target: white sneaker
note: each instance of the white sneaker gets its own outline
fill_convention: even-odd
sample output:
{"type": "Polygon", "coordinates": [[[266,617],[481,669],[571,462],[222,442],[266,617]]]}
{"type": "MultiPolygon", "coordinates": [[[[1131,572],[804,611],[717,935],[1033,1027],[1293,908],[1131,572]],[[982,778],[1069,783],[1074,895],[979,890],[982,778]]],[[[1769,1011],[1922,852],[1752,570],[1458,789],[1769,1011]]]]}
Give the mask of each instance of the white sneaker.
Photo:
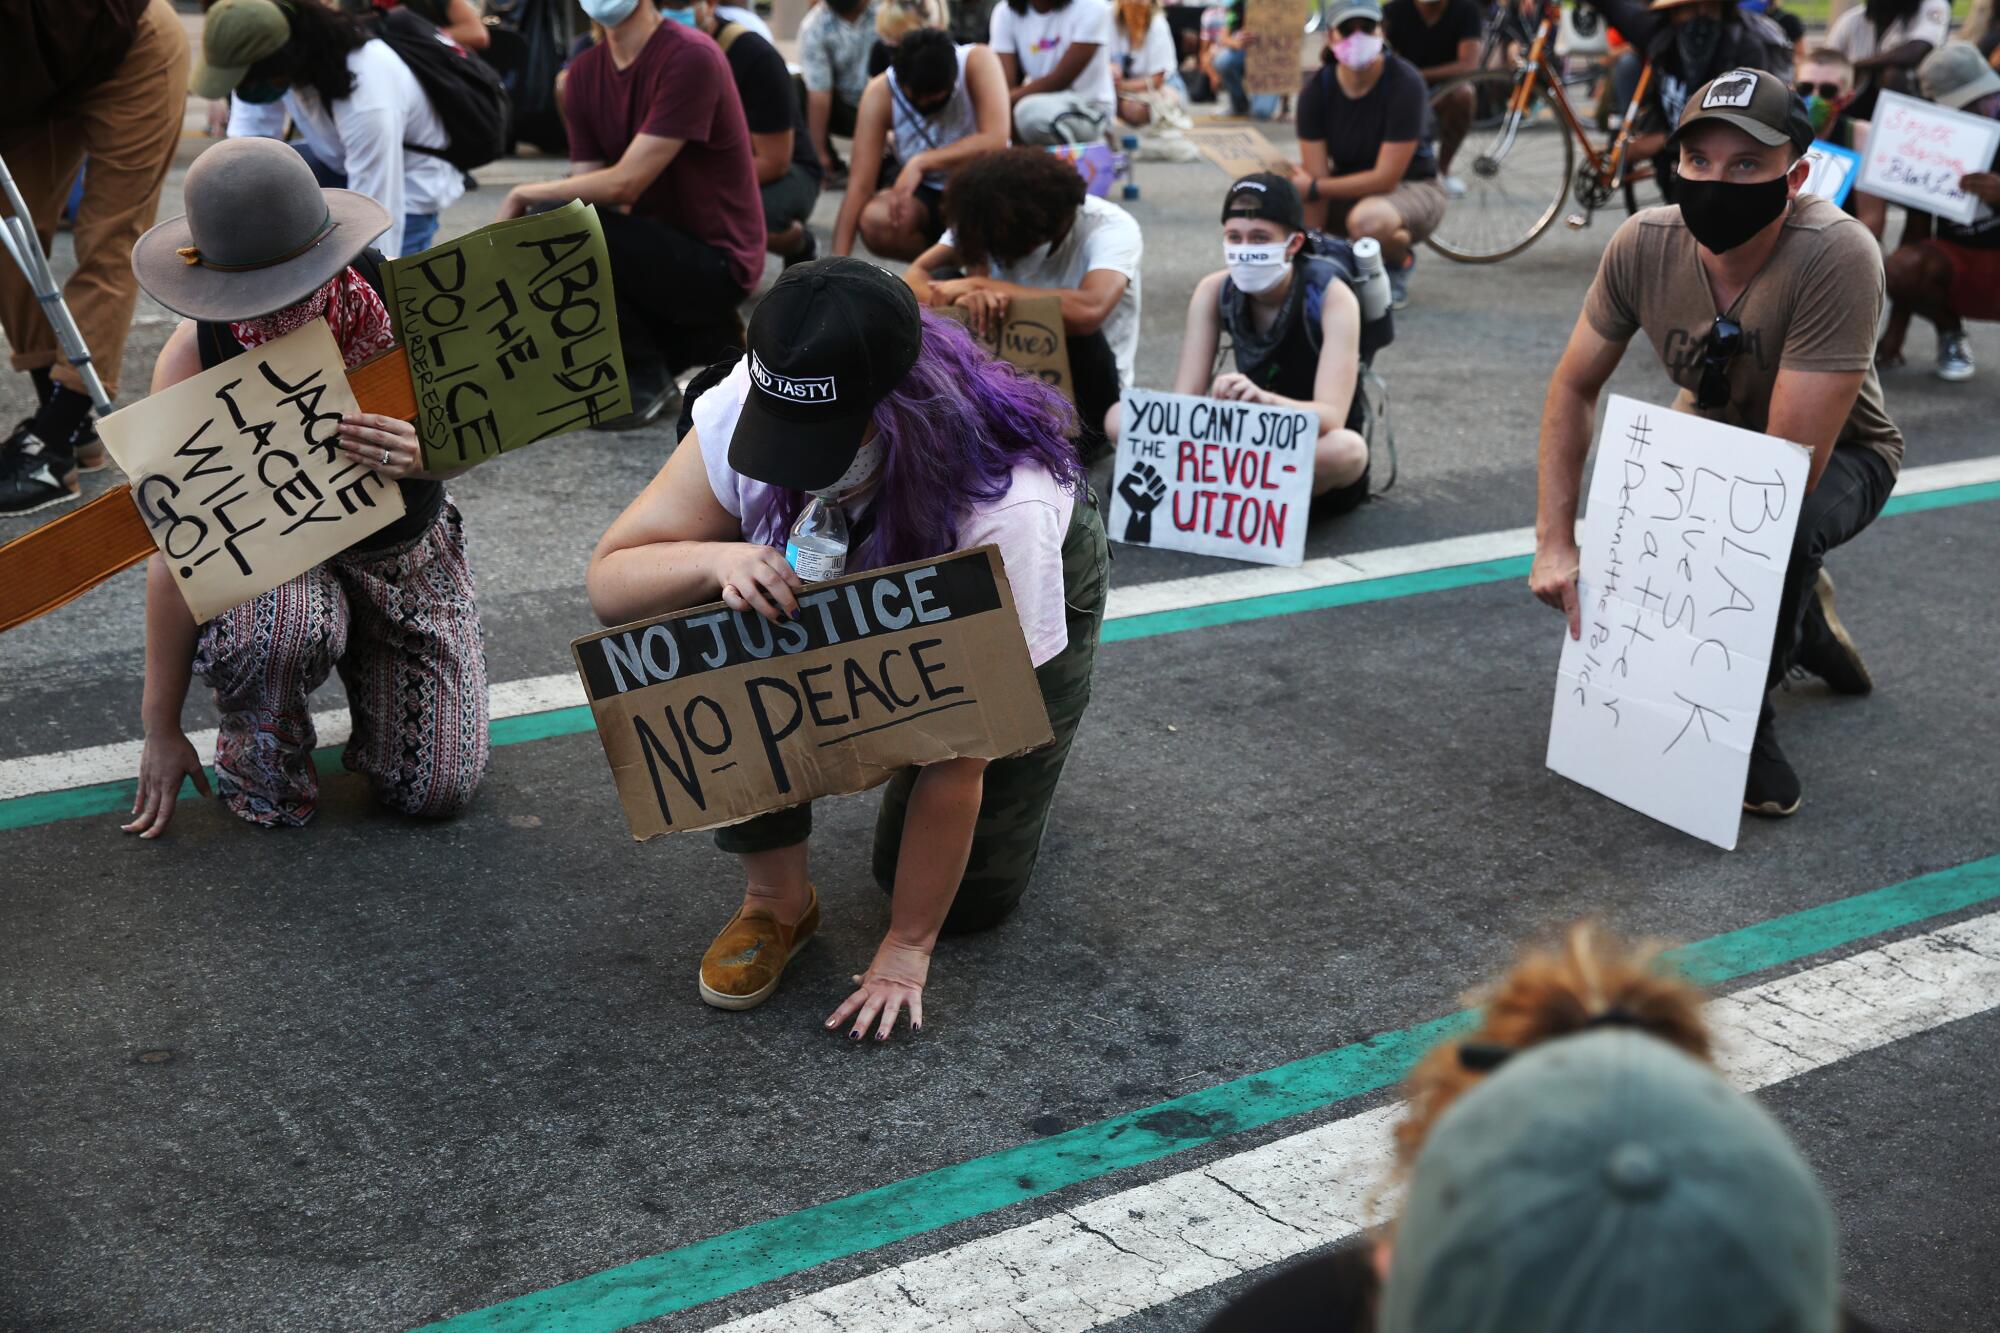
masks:
{"type": "Polygon", "coordinates": [[[1463,181],[1452,175],[1444,175],[1441,182],[1444,193],[1449,200],[1458,200],[1464,198],[1467,192],[1467,188],[1463,181]]]}
{"type": "Polygon", "coordinates": [[[1976,369],[1964,332],[1954,334],[1940,334],[1936,362],[1936,374],[1940,379],[1950,382],[1964,382],[1974,377],[1976,369]]]}

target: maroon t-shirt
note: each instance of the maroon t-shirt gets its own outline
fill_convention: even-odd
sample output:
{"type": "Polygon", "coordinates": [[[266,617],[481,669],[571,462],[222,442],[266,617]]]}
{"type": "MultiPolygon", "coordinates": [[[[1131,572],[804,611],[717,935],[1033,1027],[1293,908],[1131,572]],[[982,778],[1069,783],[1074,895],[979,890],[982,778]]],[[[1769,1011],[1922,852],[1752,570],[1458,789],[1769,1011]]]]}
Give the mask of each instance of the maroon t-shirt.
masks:
{"type": "Polygon", "coordinates": [[[571,61],[565,92],[571,160],[615,163],[639,133],[685,141],[683,147],[632,207],[632,213],[669,224],[727,255],[731,275],[748,291],[762,276],[765,239],[763,212],[746,121],[727,60],[718,45],[705,34],[673,21],[662,22],[628,68],[616,68],[608,41],[593,46],[571,61]]]}

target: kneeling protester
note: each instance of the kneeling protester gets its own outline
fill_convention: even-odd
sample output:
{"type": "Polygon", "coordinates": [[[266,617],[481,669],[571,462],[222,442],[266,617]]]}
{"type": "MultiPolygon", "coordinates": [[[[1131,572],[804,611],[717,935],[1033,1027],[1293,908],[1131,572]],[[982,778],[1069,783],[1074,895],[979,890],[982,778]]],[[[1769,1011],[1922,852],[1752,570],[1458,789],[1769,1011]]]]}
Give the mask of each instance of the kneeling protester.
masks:
{"type": "Polygon", "coordinates": [[[893,900],[890,928],[857,987],[826,1024],[886,1039],[904,1011],[918,1028],[930,957],[939,933],[990,927],[1009,915],[1028,887],[1068,750],[1086,705],[1106,594],[1108,550],[1075,447],[1076,415],[1056,391],[982,355],[958,324],[923,312],[909,288],[871,264],[840,258],[795,266],[752,316],[747,358],[705,371],[690,388],[680,447],[600,542],[588,575],[594,611],[620,629],[578,641],[578,660],[638,835],[719,825],[717,845],[742,857],[748,884],[741,906],[702,959],[698,992],[712,1006],[747,1010],[773,994],[786,964],[817,930],[821,907],[807,868],[813,797],[888,782],[875,835],[873,874],[893,900]],[[823,576],[841,566],[861,572],[812,584],[798,567],[823,576]]]}

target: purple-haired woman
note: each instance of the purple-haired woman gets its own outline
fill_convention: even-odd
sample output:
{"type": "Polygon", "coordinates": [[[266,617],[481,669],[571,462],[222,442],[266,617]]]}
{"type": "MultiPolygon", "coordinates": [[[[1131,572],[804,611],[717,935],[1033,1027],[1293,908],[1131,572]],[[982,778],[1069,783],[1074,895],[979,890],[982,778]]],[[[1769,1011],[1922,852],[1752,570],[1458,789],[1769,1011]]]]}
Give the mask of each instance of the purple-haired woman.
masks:
{"type": "MultiPolygon", "coordinates": [[[[825,1024],[886,1040],[906,1009],[912,1030],[922,1025],[922,990],[939,933],[984,929],[1007,917],[1027,889],[1070,743],[1087,704],[1108,579],[1108,549],[1073,440],[1078,422],[1065,400],[1048,387],[982,355],[959,325],[924,313],[905,284],[865,261],[836,259],[794,266],[762,301],[749,326],[750,359],[697,378],[679,449],[600,541],[588,572],[593,609],[606,623],[621,623],[715,600],[777,620],[797,612],[800,580],[781,549],[810,492],[838,501],[851,524],[850,573],[991,543],[1000,547],[1055,744],[1006,761],[959,758],[901,772],[887,786],[874,839],[873,874],[892,899],[890,927],[855,990],[825,1024]],[[780,394],[785,381],[832,381],[824,412],[780,394]]],[[[809,803],[719,830],[717,844],[741,857],[748,879],[741,907],[701,960],[699,994],[716,1008],[751,1009],[774,993],[786,964],[818,929],[820,905],[808,872],[809,803]]]]}

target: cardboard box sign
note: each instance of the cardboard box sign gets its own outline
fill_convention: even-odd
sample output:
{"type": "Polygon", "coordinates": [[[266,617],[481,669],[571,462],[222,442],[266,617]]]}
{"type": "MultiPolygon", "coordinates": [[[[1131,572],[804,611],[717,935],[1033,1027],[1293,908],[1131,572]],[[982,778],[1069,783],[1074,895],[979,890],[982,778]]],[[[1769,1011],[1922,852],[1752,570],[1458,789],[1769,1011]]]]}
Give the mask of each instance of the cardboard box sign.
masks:
{"type": "Polygon", "coordinates": [[[1186,137],[1232,181],[1260,172],[1269,171],[1289,178],[1294,163],[1255,128],[1220,128],[1199,128],[1186,132],[1186,137]]]}
{"type": "Polygon", "coordinates": [[[198,623],[203,623],[295,577],[401,517],[405,509],[397,485],[337,451],[340,416],[358,410],[338,348],[326,321],[318,321],[257,347],[102,419],[98,430],[113,458],[132,480],[132,500],[198,623]]]}
{"type": "Polygon", "coordinates": [[[1615,395],[1606,406],[1584,518],[1579,526],[1581,639],[1572,640],[1565,625],[1546,761],[1548,768],[1640,812],[1728,850],[1736,845],[1749,757],[1765,686],[1784,576],[1805,494],[1810,453],[1797,444],[1615,395]]]}
{"type": "MultiPolygon", "coordinates": [[[[1008,313],[997,336],[972,335],[990,355],[1003,359],[1028,375],[1057,388],[1073,405],[1075,401],[1066,337],[1059,296],[1010,300],[1008,313]]],[[[960,307],[948,306],[938,312],[970,328],[969,314],[960,307]]]]}
{"type": "Polygon", "coordinates": [[[440,470],[480,462],[518,447],[626,414],[631,407],[606,246],[595,208],[573,201],[558,209],[489,226],[384,267],[389,306],[408,357],[427,469],[440,470]]]}
{"type": "Polygon", "coordinates": [[[863,791],[888,779],[900,768],[958,757],[1006,758],[1049,744],[1053,738],[997,547],[983,548],[860,574],[802,590],[800,616],[781,625],[715,603],[580,638],[571,646],[634,838],[723,826],[819,797],[863,791]]]}
{"type": "Polygon", "coordinates": [[[1299,92],[1304,76],[1304,26],[1313,7],[1313,0],[1247,0],[1240,34],[1245,38],[1244,88],[1250,94],[1292,95],[1299,92]]]}

